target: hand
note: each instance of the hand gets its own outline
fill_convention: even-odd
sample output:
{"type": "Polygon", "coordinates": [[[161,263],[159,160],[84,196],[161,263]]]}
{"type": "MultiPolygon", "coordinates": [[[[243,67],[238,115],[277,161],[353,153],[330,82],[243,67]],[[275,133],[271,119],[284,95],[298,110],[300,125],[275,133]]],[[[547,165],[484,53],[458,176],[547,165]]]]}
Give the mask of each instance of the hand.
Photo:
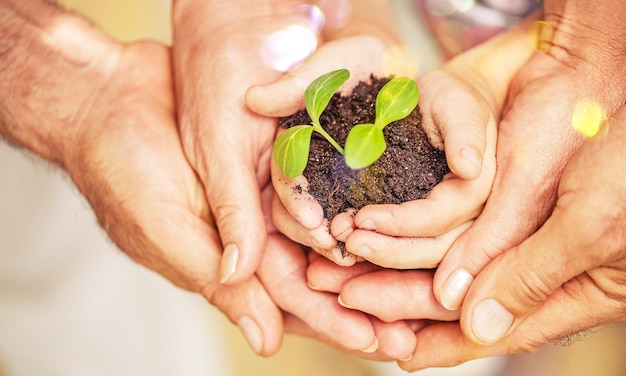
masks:
{"type": "MultiPolygon", "coordinates": [[[[460,81],[451,74],[439,72],[425,77],[420,85],[423,101],[421,105],[427,127],[431,130],[433,141],[443,148],[442,134],[447,138],[446,147],[451,168],[457,175],[465,179],[451,179],[441,184],[430,196],[431,200],[420,200],[413,203],[429,207],[446,202],[457,210],[446,210],[447,205],[436,212],[445,214],[434,219],[429,216],[413,227],[431,226],[422,230],[421,235],[430,237],[434,231],[446,232],[455,229],[448,237],[447,246],[439,246],[439,256],[433,256],[435,265],[451,241],[464,228],[463,224],[477,215],[487,195],[495,169],[493,153],[495,149],[495,121],[487,104],[465,87],[458,88],[460,81]],[[469,102],[462,112],[441,111],[448,98],[456,101],[460,98],[469,102]],[[474,196],[476,200],[467,200],[468,195],[474,196]],[[429,99],[429,92],[438,94],[429,99]],[[438,118],[432,116],[436,111],[438,118]]],[[[378,75],[386,73],[382,66],[373,65],[370,72],[362,73],[361,61],[383,61],[379,57],[386,52],[384,44],[371,37],[356,36],[326,43],[297,70],[289,73],[278,81],[263,87],[252,87],[247,93],[247,102],[250,107],[265,115],[284,116],[300,109],[304,88],[302,84],[307,83],[328,70],[346,67],[356,72],[345,88],[349,87],[373,72],[378,75]],[[279,96],[299,99],[290,104],[279,100],[279,96]]],[[[317,201],[303,189],[297,200],[293,199],[292,193],[294,186],[305,187],[309,185],[303,175],[292,180],[282,175],[278,169],[272,168],[273,183],[281,200],[275,200],[274,221],[280,230],[296,241],[311,247],[318,252],[342,265],[352,265],[357,259],[353,255],[345,256],[337,247],[336,239],[346,241],[337,234],[343,233],[347,237],[346,229],[352,227],[352,217],[348,215],[337,217],[330,228],[317,201]]],[[[408,214],[414,207],[409,205],[405,211],[399,205],[383,205],[364,208],[364,217],[357,213],[357,220],[363,217],[381,223],[381,231],[399,235],[415,228],[396,230],[395,224],[383,222],[391,215],[408,214]],[[398,208],[389,215],[390,208],[398,208]]],[[[361,241],[379,235],[370,231],[357,231],[362,234],[361,241]]],[[[385,259],[373,258],[372,262],[387,266],[392,256],[385,259]]],[[[404,262],[404,267],[412,267],[420,262],[413,259],[404,262]]],[[[411,239],[415,242],[432,243],[431,239],[411,239]]],[[[391,237],[385,237],[376,243],[388,241],[391,237]]]]}
{"type": "Polygon", "coordinates": [[[173,55],[180,131],[185,154],[204,185],[211,212],[215,219],[224,249],[220,272],[221,283],[235,284],[243,282],[252,275],[260,263],[267,238],[267,231],[262,211],[261,190],[269,181],[272,146],[277,127],[276,120],[257,115],[246,108],[244,101],[245,92],[251,85],[274,81],[281,73],[262,62],[261,53],[265,42],[271,34],[297,24],[310,31],[310,36],[314,43],[317,35],[311,20],[290,1],[275,1],[273,7],[261,2],[248,0],[234,6],[230,3],[219,2],[181,1],[174,2],[174,32],[173,55]]]}
{"type": "Polygon", "coordinates": [[[626,236],[623,230],[626,225],[626,204],[624,198],[626,179],[622,173],[626,157],[626,106],[609,119],[595,137],[588,140],[573,157],[564,171],[558,190],[558,198],[553,214],[538,231],[518,246],[499,256],[480,272],[469,291],[461,312],[460,326],[456,323],[434,325],[417,334],[417,353],[410,362],[401,364],[407,371],[436,366],[447,366],[478,357],[535,350],[545,344],[597,326],[625,320],[626,296],[623,281],[626,276],[626,236]]]}
{"type": "MultiPolygon", "coordinates": [[[[373,326],[364,314],[349,311],[321,294],[307,289],[305,278],[297,279],[298,271],[304,272],[302,265],[291,261],[303,254],[298,246],[272,231],[266,257],[259,275],[263,276],[263,283],[255,276],[236,286],[219,284],[218,271],[221,254],[221,244],[200,183],[182,153],[175,125],[167,48],[151,44],[139,44],[125,47],[120,57],[119,68],[111,77],[94,104],[98,110],[89,114],[77,140],[83,147],[66,165],[78,187],[89,200],[103,225],[113,240],[136,261],[162,274],[181,287],[199,292],[240,327],[255,353],[266,356],[275,353],[282,342],[284,309],[311,328],[314,334],[342,349],[379,351],[371,355],[386,359],[397,359],[396,351],[405,359],[414,349],[415,337],[409,329],[399,328],[404,342],[393,343],[385,337],[394,334],[373,326]],[[331,325],[325,317],[335,318],[331,325]]],[[[266,185],[264,197],[270,197],[273,193],[271,185],[266,185]]]]}
{"type": "MultiPolygon", "coordinates": [[[[585,33],[580,25],[571,25],[571,20],[560,18],[551,13],[547,24],[559,25],[550,41],[551,47],[548,53],[537,51],[512,80],[502,119],[498,127],[497,170],[492,192],[483,211],[471,227],[452,246],[435,275],[435,292],[439,301],[449,309],[458,309],[473,279],[485,265],[501,253],[519,244],[537,229],[549,215],[555,203],[558,182],[566,163],[582,142],[582,138],[572,124],[577,121],[575,112],[588,105],[610,116],[626,99],[621,86],[626,83],[620,67],[615,61],[623,61],[624,57],[615,50],[612,42],[606,40],[598,41],[595,33],[585,33]]],[[[603,39],[611,33],[599,32],[603,39]]]]}
{"type": "Polygon", "coordinates": [[[495,172],[495,120],[500,118],[511,79],[533,52],[527,42],[529,27],[538,15],[534,14],[512,29],[492,40],[457,57],[438,70],[427,74],[418,80],[421,91],[421,106],[425,126],[431,135],[440,135],[432,141],[435,146],[444,146],[449,165],[452,172],[451,177],[438,184],[426,198],[398,205],[377,205],[361,209],[354,218],[354,227],[349,227],[350,217],[346,219],[344,225],[333,223],[331,229],[333,233],[342,235],[349,251],[379,265],[396,268],[435,268],[457,239],[473,231],[473,221],[481,211],[490,192],[495,172]]]}
{"type": "Polygon", "coordinates": [[[480,96],[475,83],[461,76],[451,66],[427,74],[418,80],[420,91],[420,108],[424,125],[433,145],[445,150],[448,164],[452,172],[423,199],[411,201],[397,205],[372,205],[362,208],[354,215],[343,214],[336,217],[331,224],[331,233],[339,240],[344,241],[348,251],[377,265],[398,269],[433,268],[437,266],[454,240],[471,225],[471,221],[478,216],[489,193],[495,172],[496,123],[491,104],[493,93],[484,91],[480,96]]]}
{"type": "MultiPolygon", "coordinates": [[[[386,71],[381,57],[387,52],[387,47],[383,41],[371,36],[361,35],[343,38],[325,43],[297,69],[287,73],[278,80],[267,85],[259,85],[251,87],[246,94],[246,103],[251,109],[265,116],[287,116],[303,108],[303,94],[307,85],[320,75],[334,69],[345,68],[350,69],[351,77],[343,88],[346,92],[361,80],[367,80],[371,74],[382,76],[386,71]],[[380,63],[372,63],[365,69],[363,61],[380,63]]],[[[328,221],[324,219],[322,207],[303,189],[297,200],[291,199],[291,193],[296,184],[305,187],[309,185],[302,175],[293,180],[286,178],[272,163],[272,180],[281,200],[275,199],[273,213],[274,222],[280,230],[292,239],[334,259],[339,263],[346,265],[354,263],[354,257],[343,257],[340,250],[336,247],[336,241],[328,232],[328,221]]],[[[400,70],[395,74],[401,74],[400,70]]]]}
{"type": "Polygon", "coordinates": [[[415,346],[414,324],[403,321],[391,322],[384,322],[361,312],[342,307],[339,303],[335,294],[313,290],[307,285],[306,275],[308,264],[307,256],[300,247],[277,233],[269,237],[268,247],[264,254],[264,258],[258,272],[261,280],[274,300],[285,312],[286,328],[288,332],[315,338],[344,351],[363,358],[382,360],[406,359],[413,353],[415,346]]]}

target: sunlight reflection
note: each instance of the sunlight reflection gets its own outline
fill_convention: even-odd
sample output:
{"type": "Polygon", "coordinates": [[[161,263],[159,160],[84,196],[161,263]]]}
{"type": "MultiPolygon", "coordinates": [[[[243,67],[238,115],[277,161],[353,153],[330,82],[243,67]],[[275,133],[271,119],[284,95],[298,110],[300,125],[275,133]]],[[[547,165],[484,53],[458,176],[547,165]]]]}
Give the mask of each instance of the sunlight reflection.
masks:
{"type": "Polygon", "coordinates": [[[289,25],[284,28],[273,33],[266,38],[260,49],[261,60],[267,65],[276,70],[284,73],[297,67],[312,53],[316,50],[318,41],[318,35],[327,23],[326,14],[317,5],[301,5],[295,9],[291,17],[293,21],[288,21],[289,25]]]}
{"type": "Polygon", "coordinates": [[[352,9],[349,0],[318,0],[317,5],[325,17],[325,28],[331,30],[338,29],[346,25],[352,14],[352,9]]]}
{"type": "Polygon", "coordinates": [[[317,34],[309,28],[298,25],[291,25],[282,30],[274,33],[267,37],[261,48],[260,53],[262,61],[269,66],[278,71],[283,72],[293,69],[300,65],[317,47],[317,34]]]}
{"type": "Polygon", "coordinates": [[[449,16],[458,12],[462,13],[467,11],[473,8],[476,4],[475,0],[427,0],[428,5],[431,12],[435,15],[441,17],[445,17],[449,16]]]}
{"type": "Polygon", "coordinates": [[[590,138],[595,136],[598,132],[600,128],[607,120],[607,115],[599,104],[595,101],[589,98],[584,98],[576,104],[572,118],[572,125],[575,130],[585,138],[590,138]]]}
{"type": "Polygon", "coordinates": [[[543,52],[548,52],[552,45],[552,41],[554,33],[554,27],[549,23],[545,21],[535,21],[532,25],[530,31],[531,45],[537,50],[543,52]]]}

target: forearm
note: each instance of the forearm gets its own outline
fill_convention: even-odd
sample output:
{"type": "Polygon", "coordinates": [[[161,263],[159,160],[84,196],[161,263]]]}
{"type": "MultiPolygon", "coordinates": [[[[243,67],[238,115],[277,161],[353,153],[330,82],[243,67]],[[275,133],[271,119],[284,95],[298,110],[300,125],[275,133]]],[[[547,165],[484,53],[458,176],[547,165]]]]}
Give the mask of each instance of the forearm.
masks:
{"type": "Polygon", "coordinates": [[[4,0],[0,5],[0,134],[13,143],[31,150],[42,157],[62,165],[66,149],[71,146],[71,139],[82,113],[89,104],[90,99],[97,91],[97,83],[104,82],[107,69],[104,65],[115,65],[115,61],[103,59],[114,46],[105,37],[80,18],[67,13],[58,7],[46,1],[34,0],[4,0]],[[68,97],[81,99],[75,101],[64,99],[68,97]]]}
{"type": "Polygon", "coordinates": [[[610,0],[598,2],[592,2],[581,0],[547,0],[544,5],[545,13],[545,20],[553,29],[553,37],[550,43],[552,48],[551,52],[562,54],[567,54],[569,59],[578,59],[607,64],[613,59],[623,60],[626,52],[626,29],[623,22],[626,17],[626,9],[622,0],[610,0]]]}
{"type": "Polygon", "coordinates": [[[480,92],[487,90],[494,94],[492,103],[490,105],[495,114],[500,114],[509,89],[510,83],[514,76],[535,51],[530,39],[532,25],[541,17],[541,12],[538,11],[507,31],[478,46],[459,55],[445,65],[444,69],[451,71],[458,75],[462,75],[465,80],[469,79],[480,92]]]}

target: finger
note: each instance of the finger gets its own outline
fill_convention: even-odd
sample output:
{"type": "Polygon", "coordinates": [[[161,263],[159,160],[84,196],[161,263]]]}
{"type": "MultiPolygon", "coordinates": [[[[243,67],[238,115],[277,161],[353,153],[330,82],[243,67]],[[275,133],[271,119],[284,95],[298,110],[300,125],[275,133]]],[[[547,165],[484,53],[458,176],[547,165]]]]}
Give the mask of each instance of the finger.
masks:
{"type": "Polygon", "coordinates": [[[354,217],[358,211],[353,208],[348,208],[345,212],[337,214],[332,220],[330,226],[330,232],[333,237],[339,241],[345,242],[350,234],[354,231],[354,217]]]}
{"type": "Polygon", "coordinates": [[[353,278],[346,283],[341,291],[340,302],[343,306],[368,313],[386,322],[392,322],[397,320],[412,319],[455,320],[459,317],[459,312],[452,312],[445,309],[436,301],[432,292],[432,271],[407,271],[403,272],[391,270],[382,270],[353,278]]]}
{"type": "Polygon", "coordinates": [[[314,261],[309,263],[307,270],[307,283],[313,290],[330,292],[339,294],[342,288],[346,282],[355,277],[364,274],[381,269],[379,267],[367,262],[360,262],[348,267],[339,265],[325,258],[319,258],[314,261]]]}
{"type": "Polygon", "coordinates": [[[221,237],[224,250],[219,271],[221,283],[236,284],[248,279],[255,271],[260,261],[266,240],[266,228],[260,200],[260,188],[257,181],[257,172],[246,160],[242,160],[246,157],[230,154],[217,154],[209,156],[210,168],[203,169],[209,173],[205,180],[212,184],[205,184],[206,194],[221,237]],[[232,173],[232,165],[238,166],[238,173],[232,173]]]}
{"type": "Polygon", "coordinates": [[[345,309],[338,304],[336,295],[310,290],[306,283],[306,256],[298,246],[279,236],[272,236],[259,271],[260,278],[276,303],[284,310],[296,316],[306,324],[319,335],[332,339],[345,348],[369,353],[376,351],[378,342],[373,329],[368,319],[363,313],[345,309]]]}
{"type": "Polygon", "coordinates": [[[489,193],[490,183],[485,180],[477,179],[469,181],[452,177],[441,182],[423,199],[415,200],[396,205],[369,205],[359,210],[356,215],[354,221],[357,227],[366,230],[371,230],[391,236],[419,237],[438,236],[447,232],[478,216],[489,193]]]}
{"type": "Polygon", "coordinates": [[[379,343],[378,351],[391,359],[401,359],[405,360],[411,357],[415,348],[416,342],[416,337],[410,326],[403,320],[388,323],[371,316],[369,318],[376,333],[379,343]]]}
{"type": "Polygon", "coordinates": [[[593,213],[607,213],[606,209],[614,210],[601,205],[613,206],[611,201],[592,200],[576,196],[576,202],[566,207],[557,207],[552,215],[538,231],[518,247],[507,252],[496,259],[480,273],[467,295],[462,323],[467,324],[469,337],[478,343],[490,344],[498,341],[513,330],[523,320],[546,302],[555,290],[571,279],[606,262],[605,258],[613,258],[613,245],[608,244],[602,240],[607,235],[606,227],[593,225],[592,223],[608,223],[600,216],[594,218],[593,213]],[[592,205],[592,210],[584,211],[585,205],[592,205]]]}
{"type": "Polygon", "coordinates": [[[372,263],[384,267],[398,269],[431,269],[437,266],[455,240],[466,230],[471,226],[472,222],[470,221],[440,236],[434,237],[391,237],[373,231],[357,230],[350,234],[346,243],[346,249],[352,254],[359,256],[372,263]]]}
{"type": "Polygon", "coordinates": [[[383,43],[372,37],[361,36],[345,38],[340,42],[330,42],[323,45],[297,69],[281,76],[277,81],[264,85],[256,85],[249,88],[246,93],[246,104],[252,111],[265,116],[280,117],[290,115],[304,108],[304,99],[303,95],[306,88],[314,79],[332,70],[345,68],[350,70],[352,74],[350,79],[345,83],[344,88],[354,87],[358,82],[367,80],[370,74],[376,74],[382,77],[382,56],[385,50],[383,43]],[[366,72],[363,68],[363,61],[375,62],[380,61],[378,69],[375,64],[369,64],[366,72]],[[346,59],[345,46],[356,52],[346,59]]]}
{"type": "Polygon", "coordinates": [[[569,341],[579,333],[606,324],[624,320],[623,307],[613,303],[605,304],[607,297],[586,275],[581,278],[572,280],[554,292],[550,298],[536,311],[525,319],[505,338],[495,344],[487,345],[473,342],[466,334],[469,330],[462,331],[458,322],[432,324],[416,333],[417,343],[414,355],[408,362],[398,362],[402,369],[413,371],[433,367],[450,367],[473,359],[535,351],[545,344],[569,341]]]}
{"type": "Polygon", "coordinates": [[[255,353],[266,356],[273,354],[279,349],[282,341],[282,315],[265,290],[255,278],[236,286],[221,285],[217,279],[218,266],[221,255],[221,244],[218,234],[193,215],[177,216],[172,210],[163,212],[168,213],[167,220],[160,221],[153,218],[150,223],[154,224],[145,230],[155,244],[159,244],[160,255],[154,252],[150,254],[148,260],[158,260],[154,269],[180,286],[180,281],[186,281],[183,286],[194,291],[198,291],[212,304],[222,311],[234,323],[239,327],[255,353]]]}
{"type": "MultiPolygon", "coordinates": [[[[449,167],[453,173],[461,178],[471,180],[481,176],[483,160],[494,157],[495,149],[496,124],[490,107],[475,90],[459,83],[446,72],[441,70],[428,73],[418,80],[423,93],[429,93],[420,97],[420,107],[425,115],[422,120],[424,128],[429,135],[440,135],[444,146],[449,167]],[[450,103],[463,104],[455,107],[455,111],[448,110],[450,103]]],[[[493,175],[494,170],[488,172],[493,175]]]]}
{"type": "Polygon", "coordinates": [[[306,228],[311,229],[319,228],[324,218],[324,213],[323,209],[319,203],[313,196],[309,194],[309,184],[306,178],[302,174],[293,179],[291,179],[284,175],[272,159],[271,168],[272,180],[275,190],[288,213],[306,228]]]}
{"type": "Polygon", "coordinates": [[[230,320],[238,326],[251,348],[257,355],[268,356],[272,355],[278,351],[282,342],[283,327],[282,314],[260,282],[254,277],[242,283],[234,286],[221,285],[221,287],[213,292],[204,292],[205,297],[227,315],[230,320]]]}
{"type": "Polygon", "coordinates": [[[571,97],[558,98],[547,106],[545,100],[552,92],[547,93],[543,81],[524,88],[525,92],[513,96],[514,102],[498,126],[498,167],[492,190],[483,210],[472,227],[455,242],[438,268],[435,278],[435,292],[441,303],[450,309],[458,309],[473,279],[485,265],[503,252],[519,244],[536,230],[545,220],[554,206],[559,178],[569,158],[576,149],[580,141],[572,127],[562,120],[561,116],[571,113],[571,97]],[[537,127],[546,127],[543,137],[537,137],[537,127]]]}
{"type": "MultiPolygon", "coordinates": [[[[371,353],[365,353],[361,351],[357,351],[344,348],[341,345],[330,339],[321,337],[304,322],[295,316],[288,313],[284,313],[285,319],[285,327],[287,332],[293,334],[303,337],[306,337],[320,341],[339,349],[346,354],[364,359],[376,361],[390,361],[396,358],[391,358],[379,350],[371,353]]],[[[392,335],[386,334],[390,339],[392,335]]],[[[391,348],[398,348],[392,345],[391,348]]]]}
{"type": "Polygon", "coordinates": [[[303,226],[290,215],[280,200],[276,198],[273,201],[272,215],[275,226],[285,235],[296,242],[309,247],[314,251],[339,265],[348,266],[352,265],[357,261],[357,257],[344,250],[330,234],[328,220],[324,219],[319,227],[314,229],[308,229],[303,226]]]}

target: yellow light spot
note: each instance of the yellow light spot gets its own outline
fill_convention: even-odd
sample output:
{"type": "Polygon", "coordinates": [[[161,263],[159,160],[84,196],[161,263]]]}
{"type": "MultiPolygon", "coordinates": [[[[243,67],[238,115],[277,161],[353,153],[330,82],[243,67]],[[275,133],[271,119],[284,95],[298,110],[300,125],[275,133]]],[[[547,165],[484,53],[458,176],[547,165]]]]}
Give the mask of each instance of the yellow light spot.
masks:
{"type": "Polygon", "coordinates": [[[539,51],[544,52],[548,52],[552,45],[554,34],[554,27],[549,23],[545,21],[535,21],[532,25],[530,31],[530,39],[532,47],[539,51]]]}
{"type": "Polygon", "coordinates": [[[576,131],[586,138],[590,138],[596,135],[603,124],[607,121],[607,116],[601,106],[595,101],[589,98],[584,98],[576,104],[572,118],[572,125],[576,131]]]}

